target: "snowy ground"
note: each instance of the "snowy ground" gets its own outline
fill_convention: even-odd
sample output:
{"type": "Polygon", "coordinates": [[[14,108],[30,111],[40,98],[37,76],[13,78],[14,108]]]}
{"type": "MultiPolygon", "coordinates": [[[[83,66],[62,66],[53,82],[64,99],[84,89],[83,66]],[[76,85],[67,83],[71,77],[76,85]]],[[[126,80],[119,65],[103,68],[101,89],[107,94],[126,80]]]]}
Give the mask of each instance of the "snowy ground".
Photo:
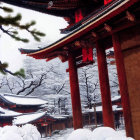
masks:
{"type": "Polygon", "coordinates": [[[73,129],[71,128],[69,129],[62,130],[57,133],[52,135],[51,137],[43,138],[40,140],[66,140],[71,133],[72,133],[73,129]]]}
{"type": "Polygon", "coordinates": [[[41,138],[41,136],[36,127],[30,124],[27,124],[21,127],[18,127],[14,125],[12,126],[10,126],[0,127],[0,140],[40,140],[41,138]]]}
{"type": "Polygon", "coordinates": [[[95,129],[92,128],[95,126],[86,126],[86,127],[82,129],[78,129],[74,131],[72,128],[59,131],[55,131],[53,135],[51,137],[41,138],[41,136],[36,127],[30,124],[26,124],[21,127],[14,126],[16,125],[10,126],[0,127],[0,140],[9,140],[10,137],[10,140],[135,140],[131,138],[127,138],[125,135],[125,131],[124,130],[120,130],[116,131],[113,129],[109,127],[99,127],[95,129]]]}
{"type": "MultiPolygon", "coordinates": [[[[70,128],[63,130],[59,131],[55,131],[51,137],[42,138],[41,140],[67,140],[67,139],[74,130],[72,129],[74,128],[70,128]]],[[[124,126],[121,126],[119,130],[117,130],[118,134],[122,136],[125,136],[125,133],[124,126]]],[[[89,130],[93,130],[93,127],[95,126],[91,125],[87,125],[89,126],[85,126],[84,128],[88,128],[89,130]]]]}

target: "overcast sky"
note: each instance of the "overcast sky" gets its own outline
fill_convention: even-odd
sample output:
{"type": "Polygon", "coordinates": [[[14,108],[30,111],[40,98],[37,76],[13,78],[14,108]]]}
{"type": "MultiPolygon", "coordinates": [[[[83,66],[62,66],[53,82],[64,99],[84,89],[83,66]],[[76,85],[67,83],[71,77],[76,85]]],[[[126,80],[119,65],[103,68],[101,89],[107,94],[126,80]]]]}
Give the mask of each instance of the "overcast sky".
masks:
{"type": "MultiPolygon", "coordinates": [[[[58,39],[62,37],[62,35],[60,35],[60,33],[59,29],[65,28],[67,25],[63,18],[56,17],[41,13],[30,10],[25,9],[9,5],[5,4],[2,5],[7,6],[13,8],[14,12],[12,15],[16,15],[17,13],[21,13],[22,15],[22,22],[23,24],[28,22],[32,20],[34,20],[36,21],[36,25],[33,27],[43,32],[47,35],[41,40],[43,41],[39,42],[36,42],[29,33],[28,33],[24,31],[20,32],[20,35],[29,39],[30,39],[30,42],[28,43],[23,43],[10,38],[9,36],[5,34],[0,31],[0,60],[3,62],[8,62],[9,64],[9,69],[13,71],[15,71],[22,67],[23,60],[25,57],[25,56],[20,54],[18,50],[18,48],[35,48],[43,46],[46,44],[53,42],[58,39]]],[[[1,11],[0,11],[1,15],[8,15],[1,11]]]]}

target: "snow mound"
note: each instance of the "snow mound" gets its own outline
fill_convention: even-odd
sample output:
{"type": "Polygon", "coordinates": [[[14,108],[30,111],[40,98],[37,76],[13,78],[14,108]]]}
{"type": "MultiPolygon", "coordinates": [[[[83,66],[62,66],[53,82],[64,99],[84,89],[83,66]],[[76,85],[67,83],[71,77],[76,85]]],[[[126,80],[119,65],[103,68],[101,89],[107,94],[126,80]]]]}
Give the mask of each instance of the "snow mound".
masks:
{"type": "Polygon", "coordinates": [[[9,140],[10,137],[10,140],[41,140],[41,136],[36,127],[30,124],[27,124],[21,127],[13,126],[6,126],[2,128],[0,128],[0,140],[9,140]]]}
{"type": "Polygon", "coordinates": [[[124,136],[118,136],[114,137],[110,137],[104,140],[135,140],[132,138],[128,138],[124,136]]]}
{"type": "Polygon", "coordinates": [[[92,139],[97,140],[106,140],[106,138],[111,137],[116,137],[117,135],[116,131],[113,129],[109,127],[99,127],[95,129],[94,130],[92,133],[92,139]]]}
{"type": "Polygon", "coordinates": [[[30,124],[25,124],[27,125],[22,126],[21,132],[20,133],[23,138],[23,140],[40,140],[41,138],[41,136],[36,127],[30,124]]]}
{"type": "Polygon", "coordinates": [[[69,136],[67,140],[134,140],[133,138],[129,138],[123,135],[122,135],[114,130],[114,129],[107,127],[99,127],[95,129],[94,130],[93,132],[87,129],[78,129],[72,132],[69,136]]]}
{"type": "Polygon", "coordinates": [[[92,136],[92,132],[90,130],[86,129],[78,129],[74,131],[73,131],[71,135],[69,136],[67,140],[77,140],[75,139],[80,140],[91,140],[92,136]]]}
{"type": "Polygon", "coordinates": [[[0,129],[0,136],[1,136],[10,131],[10,132],[15,133],[19,133],[19,128],[16,126],[6,126],[0,129]]]}
{"type": "Polygon", "coordinates": [[[23,140],[23,138],[17,133],[15,133],[11,131],[8,131],[5,133],[1,136],[0,135],[0,140],[9,140],[10,137],[10,140],[23,140]]]}

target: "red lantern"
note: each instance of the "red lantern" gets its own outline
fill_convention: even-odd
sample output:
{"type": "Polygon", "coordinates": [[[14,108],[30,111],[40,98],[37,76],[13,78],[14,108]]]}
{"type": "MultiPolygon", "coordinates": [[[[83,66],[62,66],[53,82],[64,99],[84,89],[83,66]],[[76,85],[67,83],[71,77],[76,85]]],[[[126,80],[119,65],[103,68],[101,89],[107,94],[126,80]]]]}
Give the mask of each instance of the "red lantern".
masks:
{"type": "Polygon", "coordinates": [[[75,14],[75,23],[76,23],[83,19],[83,17],[81,9],[80,9],[76,11],[75,14]]]}
{"type": "Polygon", "coordinates": [[[42,125],[40,126],[47,126],[49,124],[45,122],[40,124],[42,125]]]}
{"type": "Polygon", "coordinates": [[[104,5],[105,5],[111,2],[113,0],[104,0],[104,5]]]}
{"type": "Polygon", "coordinates": [[[86,47],[82,48],[83,62],[93,62],[93,48],[91,47],[86,47]]]}

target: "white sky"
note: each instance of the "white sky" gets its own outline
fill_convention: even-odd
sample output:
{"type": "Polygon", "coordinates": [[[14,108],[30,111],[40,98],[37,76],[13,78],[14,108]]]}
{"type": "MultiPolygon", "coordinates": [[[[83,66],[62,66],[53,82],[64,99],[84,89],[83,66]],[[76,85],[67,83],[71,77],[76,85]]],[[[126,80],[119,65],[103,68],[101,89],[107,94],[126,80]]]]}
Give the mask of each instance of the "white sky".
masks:
{"type": "MultiPolygon", "coordinates": [[[[2,5],[7,6],[13,8],[14,12],[12,15],[16,15],[17,13],[21,13],[22,15],[22,22],[20,23],[26,23],[32,21],[30,20],[34,20],[36,21],[36,25],[33,27],[40,31],[44,32],[46,35],[42,40],[41,42],[36,42],[29,33],[28,33],[24,31],[20,32],[21,36],[30,39],[30,42],[28,43],[24,43],[17,41],[16,41],[0,31],[0,60],[3,62],[8,62],[9,64],[9,69],[13,71],[15,71],[21,68],[22,66],[23,60],[25,56],[20,54],[18,50],[18,48],[36,48],[39,46],[43,45],[43,46],[48,44],[49,43],[53,42],[58,39],[62,37],[62,35],[60,35],[60,33],[59,29],[65,28],[67,25],[63,18],[52,16],[45,14],[17,7],[5,4],[2,5]]],[[[1,10],[0,13],[2,15],[7,15],[1,10]]]]}

